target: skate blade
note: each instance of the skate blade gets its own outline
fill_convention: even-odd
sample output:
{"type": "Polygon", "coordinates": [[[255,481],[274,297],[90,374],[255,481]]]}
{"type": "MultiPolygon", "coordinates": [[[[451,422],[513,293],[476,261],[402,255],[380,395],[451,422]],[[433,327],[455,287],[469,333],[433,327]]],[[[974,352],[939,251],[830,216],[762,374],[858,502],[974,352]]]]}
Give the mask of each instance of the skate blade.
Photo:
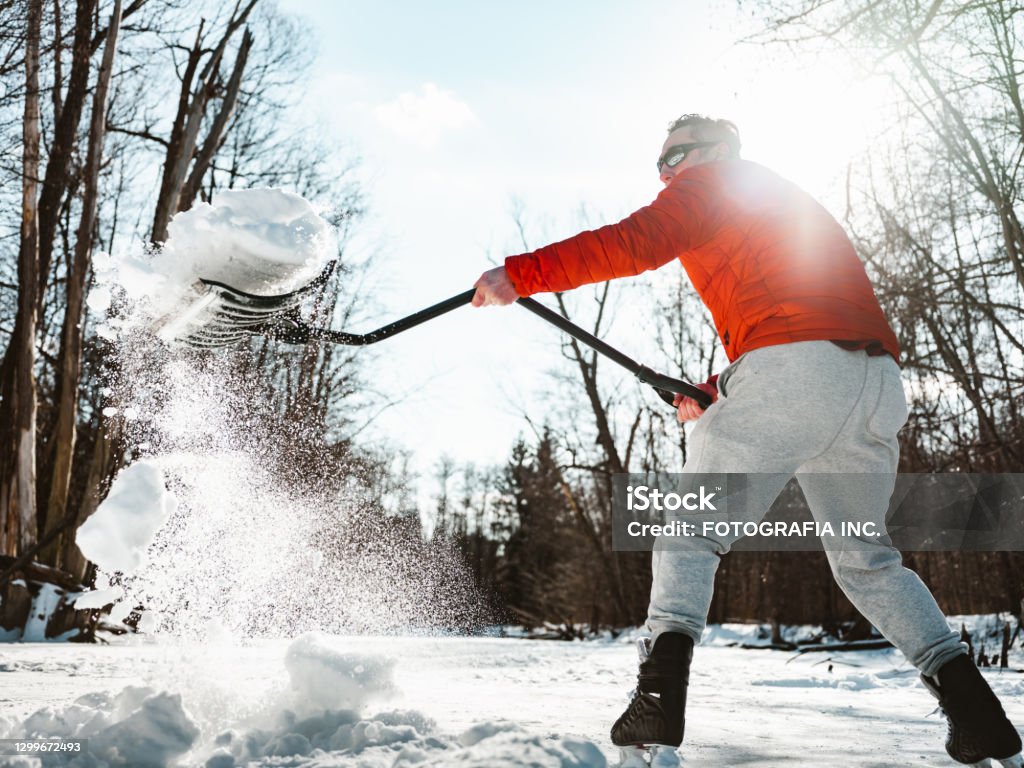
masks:
{"type": "Polygon", "coordinates": [[[1009,758],[999,760],[1000,765],[1004,768],[1024,768],[1024,755],[1018,753],[1017,755],[1009,758]]]}
{"type": "Polygon", "coordinates": [[[639,746],[619,747],[620,755],[620,762],[617,768],[678,768],[681,764],[679,756],[675,747],[659,745],[639,746]]]}

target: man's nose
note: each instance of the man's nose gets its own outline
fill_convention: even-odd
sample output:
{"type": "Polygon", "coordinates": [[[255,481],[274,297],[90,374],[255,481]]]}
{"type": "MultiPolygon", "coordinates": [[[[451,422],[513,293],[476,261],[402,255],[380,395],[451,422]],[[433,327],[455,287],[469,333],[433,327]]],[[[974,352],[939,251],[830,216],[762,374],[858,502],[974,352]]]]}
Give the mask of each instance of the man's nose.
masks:
{"type": "Polygon", "coordinates": [[[667,186],[671,181],[674,177],[674,172],[666,166],[664,170],[660,174],[660,179],[663,185],[667,186]]]}

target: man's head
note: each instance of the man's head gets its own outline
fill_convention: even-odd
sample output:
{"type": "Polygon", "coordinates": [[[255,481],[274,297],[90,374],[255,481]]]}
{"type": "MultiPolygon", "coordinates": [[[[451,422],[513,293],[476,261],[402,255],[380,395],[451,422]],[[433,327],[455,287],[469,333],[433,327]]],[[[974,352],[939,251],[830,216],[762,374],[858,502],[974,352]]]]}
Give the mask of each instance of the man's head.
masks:
{"type": "Polygon", "coordinates": [[[658,163],[658,169],[661,181],[667,186],[678,173],[687,168],[715,160],[739,157],[740,143],[738,128],[730,121],[711,118],[696,114],[686,114],[670,123],[668,129],[669,133],[663,145],[658,163]]]}

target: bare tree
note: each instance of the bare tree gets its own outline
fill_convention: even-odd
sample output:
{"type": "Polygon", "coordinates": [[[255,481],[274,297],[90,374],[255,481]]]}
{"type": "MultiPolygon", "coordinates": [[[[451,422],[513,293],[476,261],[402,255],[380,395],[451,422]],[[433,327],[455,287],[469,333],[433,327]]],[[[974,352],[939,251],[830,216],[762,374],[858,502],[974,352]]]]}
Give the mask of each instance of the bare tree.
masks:
{"type": "Polygon", "coordinates": [[[19,293],[18,310],[2,381],[2,401],[0,405],[0,426],[3,450],[0,456],[0,548],[4,554],[13,555],[29,548],[35,540],[36,429],[35,343],[39,285],[39,231],[37,199],[40,144],[39,55],[42,0],[29,0],[27,7],[27,29],[25,59],[25,86],[23,132],[22,209],[18,263],[19,293]]]}
{"type": "MultiPolygon", "coordinates": [[[[68,515],[68,496],[72,464],[75,448],[84,325],[83,309],[87,275],[90,271],[96,219],[100,169],[106,125],[107,101],[121,19],[121,0],[115,0],[107,31],[103,56],[93,97],[91,121],[84,174],[84,189],[74,254],[66,276],[64,320],[61,335],[60,362],[56,425],[50,439],[53,457],[49,463],[52,468],[43,534],[49,534],[59,527],[64,529],[72,523],[75,509],[68,515]]],[[[60,567],[58,556],[62,549],[57,538],[43,556],[47,562],[60,567]]]]}
{"type": "Polygon", "coordinates": [[[192,200],[187,193],[194,195],[224,137],[224,131],[234,109],[252,40],[251,34],[245,33],[237,54],[233,72],[222,100],[220,110],[200,151],[196,153],[203,120],[218,83],[224,54],[233,36],[245,23],[258,0],[250,0],[243,6],[238,1],[211,53],[205,48],[204,22],[200,22],[181,80],[178,108],[166,146],[163,175],[154,215],[151,237],[154,242],[162,242],[166,237],[167,224],[176,211],[189,209],[192,200]]]}

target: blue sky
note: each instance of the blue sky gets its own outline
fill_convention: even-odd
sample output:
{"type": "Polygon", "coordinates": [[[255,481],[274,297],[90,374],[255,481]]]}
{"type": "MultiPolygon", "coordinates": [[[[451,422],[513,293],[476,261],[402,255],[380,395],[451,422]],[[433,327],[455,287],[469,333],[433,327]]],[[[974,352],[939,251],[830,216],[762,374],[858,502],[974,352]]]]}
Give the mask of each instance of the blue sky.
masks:
{"type": "MultiPolygon", "coordinates": [[[[795,60],[779,50],[734,44],[751,27],[750,13],[728,3],[580,0],[556,2],[372,2],[368,0],[282,0],[280,7],[305,19],[319,39],[319,54],[303,102],[302,119],[317,121],[342,154],[354,151],[362,158],[360,174],[369,196],[370,216],[353,247],[378,253],[374,289],[382,322],[469,288],[481,271],[520,249],[510,213],[513,198],[523,201],[534,247],[578,232],[577,210],[585,204],[595,226],[616,220],[651,201],[660,189],[654,164],[669,120],[686,111],[732,118],[740,125],[746,157],[767,164],[829,202],[843,168],[871,125],[865,118],[886,96],[877,84],[857,79],[847,58],[837,50],[795,60]]],[[[519,409],[540,409],[536,395],[549,384],[548,371],[558,365],[557,335],[527,313],[513,307],[481,310],[466,308],[378,346],[368,372],[399,403],[379,417],[370,434],[416,450],[415,465],[425,476],[443,451],[459,461],[502,462],[522,425],[519,409]]],[[[644,359],[656,369],[665,361],[644,359]]]]}

